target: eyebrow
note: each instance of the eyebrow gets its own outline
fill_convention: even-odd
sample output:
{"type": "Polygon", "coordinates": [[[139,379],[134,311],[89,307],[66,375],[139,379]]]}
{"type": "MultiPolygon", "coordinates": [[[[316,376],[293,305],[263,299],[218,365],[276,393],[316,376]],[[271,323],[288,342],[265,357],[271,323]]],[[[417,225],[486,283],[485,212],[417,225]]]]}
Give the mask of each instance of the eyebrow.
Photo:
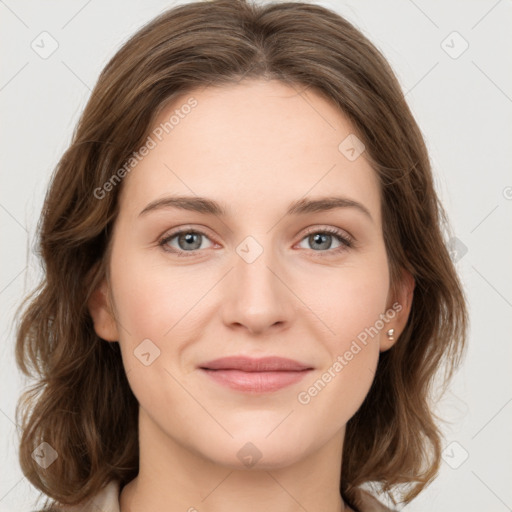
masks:
{"type": "MultiPolygon", "coordinates": [[[[204,197],[194,196],[171,196],[152,201],[140,212],[139,217],[147,214],[152,211],[171,208],[186,210],[204,214],[208,214],[223,217],[227,216],[227,208],[215,201],[204,197]]],[[[336,196],[331,196],[314,199],[301,199],[290,204],[285,215],[301,215],[322,212],[340,208],[352,208],[362,213],[373,222],[373,219],[369,210],[362,204],[354,200],[348,198],[336,196]]]]}

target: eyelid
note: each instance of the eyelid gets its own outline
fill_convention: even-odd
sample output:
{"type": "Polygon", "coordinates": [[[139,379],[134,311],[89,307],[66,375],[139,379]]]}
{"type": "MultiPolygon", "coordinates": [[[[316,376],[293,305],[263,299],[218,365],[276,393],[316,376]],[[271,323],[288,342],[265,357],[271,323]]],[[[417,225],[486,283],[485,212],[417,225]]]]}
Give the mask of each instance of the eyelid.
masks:
{"type": "Polygon", "coordinates": [[[172,254],[187,255],[186,253],[189,251],[190,255],[197,254],[200,250],[187,251],[183,251],[178,249],[170,249],[165,248],[166,244],[172,239],[181,234],[186,233],[192,233],[196,234],[201,235],[209,239],[214,245],[218,244],[209,233],[208,229],[202,226],[199,228],[194,227],[191,225],[183,225],[167,231],[163,235],[159,236],[157,242],[160,247],[165,251],[172,254]]]}
{"type": "Polygon", "coordinates": [[[312,234],[317,233],[327,234],[339,239],[340,247],[323,251],[319,251],[309,250],[313,257],[326,258],[339,256],[340,254],[349,250],[357,248],[357,246],[355,238],[343,229],[331,226],[320,226],[316,225],[308,228],[301,238],[298,243],[300,243],[307,237],[312,234]]]}
{"type": "Polygon", "coordinates": [[[340,228],[332,226],[320,226],[316,225],[306,229],[306,231],[302,237],[301,240],[307,236],[313,233],[326,233],[338,236],[343,239],[351,243],[355,243],[355,238],[346,231],[340,228]]]}

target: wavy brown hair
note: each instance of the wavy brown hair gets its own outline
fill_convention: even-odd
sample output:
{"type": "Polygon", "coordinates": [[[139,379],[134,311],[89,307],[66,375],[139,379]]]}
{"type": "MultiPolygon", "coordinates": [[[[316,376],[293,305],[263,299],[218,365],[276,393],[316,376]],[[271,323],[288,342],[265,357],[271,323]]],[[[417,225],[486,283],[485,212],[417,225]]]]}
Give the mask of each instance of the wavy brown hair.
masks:
{"type": "Polygon", "coordinates": [[[409,502],[436,476],[440,463],[441,437],[431,405],[432,393],[449,379],[462,356],[468,321],[464,293],[447,249],[450,226],[436,193],[426,146],[393,71],[377,48],[347,20],[324,7],[300,2],[282,2],[257,5],[247,0],[215,0],[189,3],[168,10],[144,26],[123,45],[102,71],[67,148],[52,176],[38,228],[38,248],[44,267],[44,279],[19,307],[17,327],[16,360],[21,372],[37,381],[19,399],[16,413],[21,429],[18,458],[24,475],[46,496],[45,511],[58,502],[73,505],[94,495],[111,480],[118,479],[122,486],[138,475],[138,404],[126,378],[118,344],[105,342],[96,335],[87,306],[90,295],[106,274],[110,236],[117,214],[122,181],[100,200],[94,194],[143,143],[160,112],[179,95],[203,87],[235,83],[245,79],[275,79],[298,89],[307,87],[326,98],[349,119],[365,145],[367,157],[380,180],[384,240],[388,256],[391,286],[395,289],[404,268],[415,278],[413,302],[406,328],[392,348],[381,355],[373,384],[362,406],[347,424],[339,492],[357,508],[361,484],[375,482],[393,499],[409,502]],[[44,470],[31,455],[44,440],[58,453],[58,458],[44,470]]]}

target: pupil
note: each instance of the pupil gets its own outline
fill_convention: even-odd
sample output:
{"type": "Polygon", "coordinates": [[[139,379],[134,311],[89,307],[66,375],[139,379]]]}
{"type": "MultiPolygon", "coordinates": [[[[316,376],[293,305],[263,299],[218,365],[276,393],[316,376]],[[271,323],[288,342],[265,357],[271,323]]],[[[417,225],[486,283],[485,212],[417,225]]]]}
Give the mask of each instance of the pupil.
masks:
{"type": "Polygon", "coordinates": [[[325,249],[329,249],[330,243],[326,242],[326,240],[332,235],[330,235],[318,233],[312,236],[313,240],[313,241],[316,245],[316,243],[323,245],[323,247],[319,247],[325,249]]]}
{"type": "Polygon", "coordinates": [[[186,248],[191,249],[198,249],[201,244],[197,241],[200,235],[196,233],[185,233],[187,234],[181,236],[180,238],[180,242],[185,240],[185,244],[186,248]]]}

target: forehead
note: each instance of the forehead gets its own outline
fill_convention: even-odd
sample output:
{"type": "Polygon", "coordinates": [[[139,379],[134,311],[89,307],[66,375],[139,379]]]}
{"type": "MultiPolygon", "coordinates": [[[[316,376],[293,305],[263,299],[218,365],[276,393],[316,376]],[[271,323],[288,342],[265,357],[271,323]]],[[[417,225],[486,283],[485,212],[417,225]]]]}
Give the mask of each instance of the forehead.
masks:
{"type": "Polygon", "coordinates": [[[376,174],[364,157],[364,152],[356,159],[345,150],[354,143],[355,129],[344,114],[334,105],[311,89],[298,85],[291,86],[278,81],[255,80],[216,87],[209,87],[193,90],[176,98],[160,113],[150,131],[152,149],[141,159],[125,179],[120,207],[142,210],[148,202],[170,194],[200,195],[224,202],[229,201],[234,209],[270,209],[269,199],[276,208],[305,196],[344,195],[365,204],[371,211],[374,218],[380,223],[380,192],[376,174]]]}

